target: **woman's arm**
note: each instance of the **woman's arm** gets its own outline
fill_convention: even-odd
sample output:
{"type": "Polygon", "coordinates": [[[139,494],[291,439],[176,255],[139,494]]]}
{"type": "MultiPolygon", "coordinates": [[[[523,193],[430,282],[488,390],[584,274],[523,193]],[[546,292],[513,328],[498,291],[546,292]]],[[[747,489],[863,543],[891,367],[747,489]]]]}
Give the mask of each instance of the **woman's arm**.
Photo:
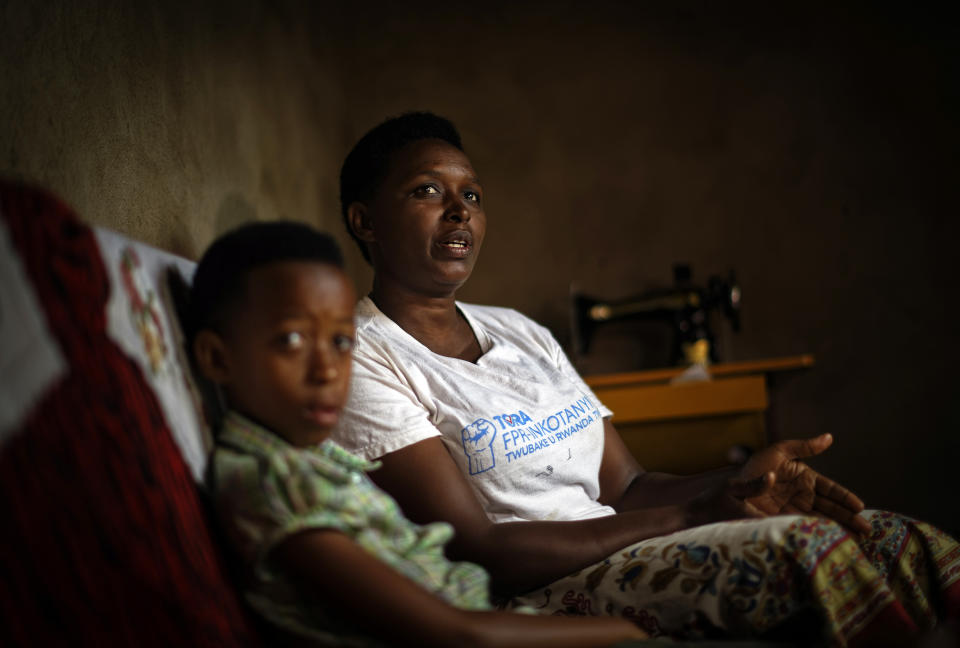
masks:
{"type": "Polygon", "coordinates": [[[681,476],[664,473],[647,472],[639,464],[626,447],[608,417],[604,422],[604,450],[600,471],[600,494],[599,501],[621,512],[667,505],[682,506],[703,491],[736,477],[739,469],[735,467],[728,467],[689,476],[681,476]]]}
{"type": "Polygon", "coordinates": [[[371,635],[392,644],[444,647],[448,646],[481,647],[510,646],[548,647],[552,648],[606,646],[625,639],[646,637],[643,632],[626,620],[609,617],[570,618],[526,615],[501,612],[469,612],[455,608],[369,554],[340,532],[329,530],[310,530],[292,536],[281,543],[275,550],[280,563],[302,588],[306,589],[328,609],[354,621],[371,635]]]}
{"type": "Polygon", "coordinates": [[[491,573],[493,589],[503,595],[531,590],[599,561],[621,548],[638,541],[716,520],[762,515],[743,501],[743,497],[761,494],[768,486],[763,480],[752,483],[724,482],[700,498],[693,498],[681,505],[670,505],[626,511],[622,514],[580,521],[542,521],[491,523],[474,492],[437,436],[411,445],[382,457],[383,468],[370,473],[375,482],[394,497],[411,520],[422,524],[442,520],[453,525],[457,533],[446,549],[451,558],[479,563],[491,573]]]}
{"type": "Polygon", "coordinates": [[[769,474],[774,476],[772,486],[760,495],[749,497],[749,503],[769,515],[788,513],[821,515],[833,519],[857,533],[870,533],[870,524],[857,515],[865,508],[863,502],[852,492],[809,467],[800,460],[823,452],[832,442],[831,435],[821,435],[809,440],[787,440],[778,442],[753,454],[743,467],[731,466],[691,476],[682,476],[645,472],[628,451],[609,419],[605,419],[605,444],[600,473],[601,501],[620,511],[667,505],[682,505],[701,493],[735,477],[747,481],[769,474]]]}

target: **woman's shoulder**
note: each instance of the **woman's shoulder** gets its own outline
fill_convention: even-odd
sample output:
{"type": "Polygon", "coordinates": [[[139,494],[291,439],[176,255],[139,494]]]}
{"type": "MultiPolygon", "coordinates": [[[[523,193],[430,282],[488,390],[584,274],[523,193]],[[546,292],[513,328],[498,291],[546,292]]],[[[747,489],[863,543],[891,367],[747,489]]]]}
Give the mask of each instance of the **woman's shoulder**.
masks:
{"type": "Polygon", "coordinates": [[[378,317],[383,316],[372,300],[369,296],[364,296],[358,300],[355,310],[355,322],[358,331],[364,330],[368,328],[377,321],[378,317]]]}
{"type": "Polygon", "coordinates": [[[369,296],[365,296],[358,301],[355,311],[355,325],[357,345],[354,350],[354,358],[390,356],[398,352],[409,343],[408,336],[396,324],[380,311],[369,296]]]}
{"type": "Polygon", "coordinates": [[[457,301],[457,305],[460,310],[478,322],[485,324],[514,327],[521,326],[540,329],[544,327],[514,308],[465,303],[457,301]]]}
{"type": "Polygon", "coordinates": [[[524,347],[532,344],[538,347],[553,349],[556,344],[552,333],[544,326],[522,313],[512,308],[459,303],[458,306],[472,322],[488,332],[512,340],[520,346],[524,347]]]}

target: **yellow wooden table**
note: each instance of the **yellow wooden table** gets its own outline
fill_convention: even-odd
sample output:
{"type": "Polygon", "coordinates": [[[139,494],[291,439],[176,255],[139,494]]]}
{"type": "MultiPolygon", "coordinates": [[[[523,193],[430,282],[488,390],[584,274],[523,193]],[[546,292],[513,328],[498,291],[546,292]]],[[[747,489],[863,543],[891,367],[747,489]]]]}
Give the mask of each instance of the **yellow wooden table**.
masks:
{"type": "Polygon", "coordinates": [[[767,444],[766,413],[769,406],[768,381],[772,373],[809,368],[815,363],[812,355],[803,355],[765,360],[716,364],[708,369],[711,381],[672,383],[684,369],[664,369],[601,375],[586,376],[585,380],[602,402],[614,412],[613,421],[629,450],[647,470],[687,474],[729,464],[731,447],[742,446],[755,451],[767,444]]]}

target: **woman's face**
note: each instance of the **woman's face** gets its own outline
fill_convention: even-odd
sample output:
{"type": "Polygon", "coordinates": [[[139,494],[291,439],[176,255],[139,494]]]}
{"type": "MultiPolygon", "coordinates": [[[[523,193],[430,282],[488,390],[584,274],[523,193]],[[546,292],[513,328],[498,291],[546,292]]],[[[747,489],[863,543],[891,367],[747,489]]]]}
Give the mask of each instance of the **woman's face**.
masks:
{"type": "Polygon", "coordinates": [[[469,278],[484,238],[486,221],[482,200],[482,188],[468,159],[461,151],[441,140],[431,139],[414,142],[394,154],[387,175],[366,207],[367,225],[371,231],[370,253],[378,279],[397,282],[416,293],[432,296],[449,296],[469,278]]]}

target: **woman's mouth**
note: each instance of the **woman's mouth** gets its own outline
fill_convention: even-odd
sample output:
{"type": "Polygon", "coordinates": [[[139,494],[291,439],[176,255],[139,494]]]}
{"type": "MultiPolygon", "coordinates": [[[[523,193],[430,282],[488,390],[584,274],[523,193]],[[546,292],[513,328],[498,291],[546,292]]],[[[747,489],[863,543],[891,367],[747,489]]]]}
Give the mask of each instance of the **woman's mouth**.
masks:
{"type": "Polygon", "coordinates": [[[456,258],[463,258],[469,255],[473,249],[472,235],[466,231],[461,231],[449,235],[438,241],[437,246],[445,256],[456,258]]]}

